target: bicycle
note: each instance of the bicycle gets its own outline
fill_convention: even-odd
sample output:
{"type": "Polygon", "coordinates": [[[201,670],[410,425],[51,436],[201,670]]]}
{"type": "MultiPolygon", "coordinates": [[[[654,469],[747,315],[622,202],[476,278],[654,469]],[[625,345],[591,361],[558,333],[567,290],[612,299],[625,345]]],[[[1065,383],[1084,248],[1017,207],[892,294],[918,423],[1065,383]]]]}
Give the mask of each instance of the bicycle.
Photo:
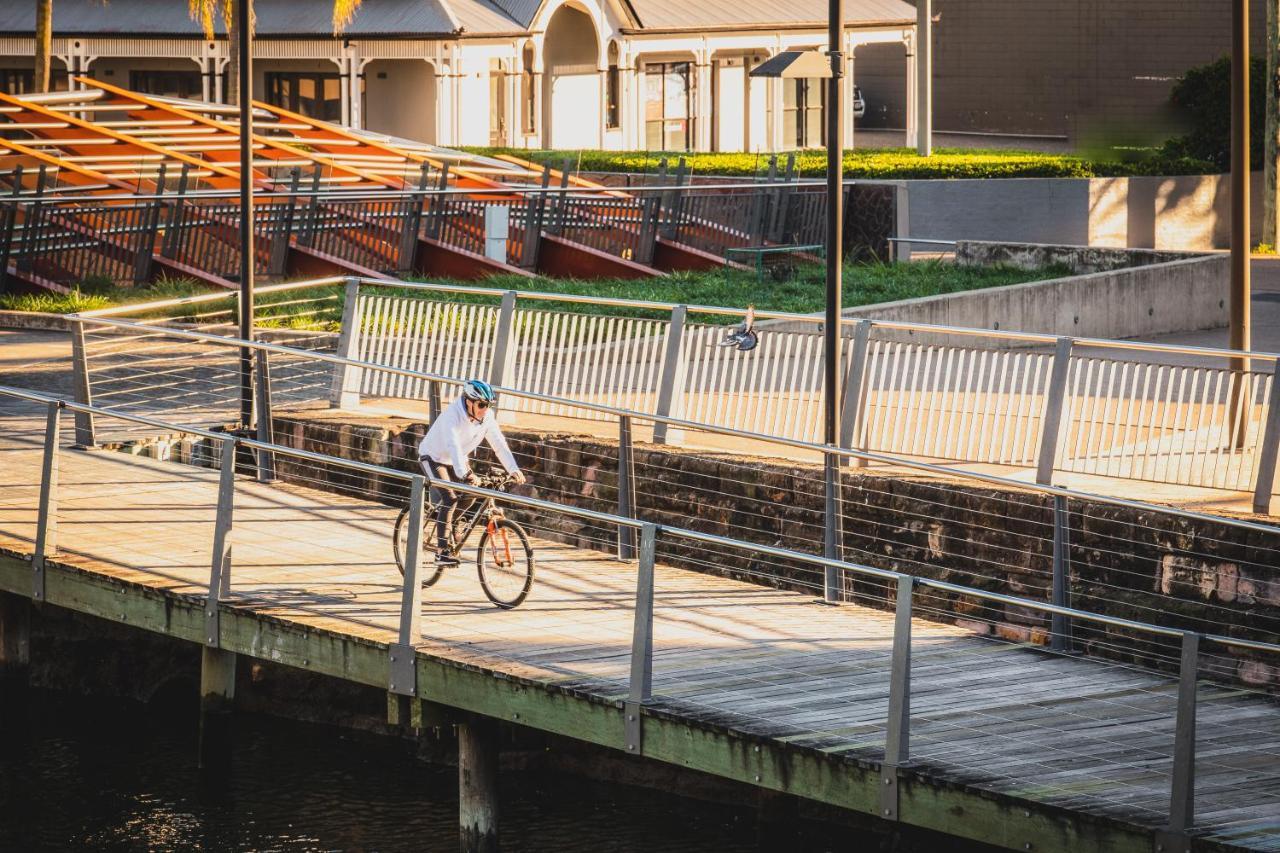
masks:
{"type": "MultiPolygon", "coordinates": [[[[475,529],[483,522],[483,529],[477,545],[476,564],[480,584],[487,598],[499,608],[511,609],[520,605],[528,595],[534,579],[534,556],[527,534],[519,524],[507,518],[492,496],[479,497],[460,494],[449,536],[447,556],[458,557],[475,529]]],[[[402,576],[404,572],[404,555],[407,550],[409,507],[400,511],[395,523],[393,545],[396,562],[402,576]]],[[[422,553],[428,553],[426,545],[435,539],[436,507],[428,500],[423,512],[422,553]]],[[[497,475],[481,475],[477,486],[495,491],[506,491],[514,479],[504,473],[497,475]]],[[[436,584],[446,567],[438,561],[431,566],[420,560],[424,574],[421,583],[424,588],[436,584]]]]}

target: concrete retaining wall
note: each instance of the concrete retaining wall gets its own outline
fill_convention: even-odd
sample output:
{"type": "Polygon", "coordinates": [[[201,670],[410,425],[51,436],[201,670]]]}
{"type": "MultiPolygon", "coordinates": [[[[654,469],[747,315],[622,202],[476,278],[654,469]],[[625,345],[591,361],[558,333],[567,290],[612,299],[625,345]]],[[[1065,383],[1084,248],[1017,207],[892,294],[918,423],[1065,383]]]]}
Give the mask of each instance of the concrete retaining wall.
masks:
{"type": "MultiPolygon", "coordinates": [[[[1229,249],[1230,183],[1228,175],[1114,178],[1031,178],[962,180],[938,179],[905,181],[909,200],[909,235],[916,238],[944,240],[977,240],[1187,250],[1229,249]]],[[[1253,212],[1251,241],[1257,242],[1261,233],[1261,175],[1254,173],[1251,194],[1253,212]]],[[[921,245],[922,252],[934,248],[921,245]]]]}
{"type": "Polygon", "coordinates": [[[1100,338],[1129,338],[1224,327],[1230,319],[1226,299],[1230,270],[1229,255],[1211,255],[1082,275],[846,309],[845,316],[919,323],[1100,338]]]}

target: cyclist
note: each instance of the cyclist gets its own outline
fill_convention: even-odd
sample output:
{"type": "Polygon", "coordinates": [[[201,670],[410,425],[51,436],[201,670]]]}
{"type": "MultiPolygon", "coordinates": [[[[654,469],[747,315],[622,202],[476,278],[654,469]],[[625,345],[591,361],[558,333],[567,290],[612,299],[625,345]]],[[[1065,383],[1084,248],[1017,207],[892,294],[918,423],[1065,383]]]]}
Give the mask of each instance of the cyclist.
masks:
{"type": "Polygon", "coordinates": [[[431,484],[430,498],[436,505],[437,563],[456,566],[458,559],[450,554],[447,533],[451,526],[457,502],[457,492],[438,484],[456,479],[474,485],[480,480],[470,468],[469,457],[483,439],[487,441],[506,470],[518,485],[526,481],[515,460],[498,425],[494,412],[496,396],[492,387],[480,379],[471,379],[463,386],[462,393],[439,414],[418,446],[419,460],[431,484]]]}

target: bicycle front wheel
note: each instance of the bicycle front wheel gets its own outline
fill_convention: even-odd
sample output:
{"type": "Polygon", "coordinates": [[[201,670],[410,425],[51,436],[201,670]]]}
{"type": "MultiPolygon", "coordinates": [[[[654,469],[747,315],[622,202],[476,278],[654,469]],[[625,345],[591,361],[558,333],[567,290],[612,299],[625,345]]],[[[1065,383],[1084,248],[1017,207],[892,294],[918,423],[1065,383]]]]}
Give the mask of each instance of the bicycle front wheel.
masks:
{"type": "Polygon", "coordinates": [[[534,557],[527,535],[519,525],[506,518],[492,520],[481,535],[477,550],[477,567],[480,584],[489,600],[499,607],[509,609],[517,607],[525,600],[532,586],[534,575],[534,557]]]}
{"type": "MultiPolygon", "coordinates": [[[[431,551],[427,546],[434,527],[434,510],[429,505],[424,511],[419,563],[419,572],[422,587],[428,587],[437,582],[443,573],[443,566],[431,558],[431,551]]],[[[404,559],[408,549],[408,519],[409,511],[407,507],[401,510],[396,520],[393,535],[393,549],[397,566],[402,576],[404,575],[404,559]]]]}

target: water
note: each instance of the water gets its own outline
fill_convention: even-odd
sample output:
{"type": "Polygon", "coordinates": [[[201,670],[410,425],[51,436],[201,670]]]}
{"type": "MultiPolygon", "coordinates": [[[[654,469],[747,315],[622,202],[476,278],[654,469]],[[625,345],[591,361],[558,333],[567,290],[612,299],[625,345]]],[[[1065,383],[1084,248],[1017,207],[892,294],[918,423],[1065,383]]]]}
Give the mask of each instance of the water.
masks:
{"type": "MultiPolygon", "coordinates": [[[[416,759],[412,744],[326,727],[248,715],[238,715],[232,766],[226,786],[205,785],[195,767],[194,708],[160,709],[34,690],[26,733],[7,732],[0,750],[0,851],[124,850],[239,851],[422,851],[454,853],[457,849],[457,770],[416,759]]],[[[504,851],[630,851],[654,853],[863,850],[976,851],[988,849],[931,838],[893,838],[886,825],[872,821],[862,829],[802,819],[778,840],[760,844],[755,807],[697,801],[661,791],[595,781],[559,772],[503,768],[500,807],[504,851]]]]}

